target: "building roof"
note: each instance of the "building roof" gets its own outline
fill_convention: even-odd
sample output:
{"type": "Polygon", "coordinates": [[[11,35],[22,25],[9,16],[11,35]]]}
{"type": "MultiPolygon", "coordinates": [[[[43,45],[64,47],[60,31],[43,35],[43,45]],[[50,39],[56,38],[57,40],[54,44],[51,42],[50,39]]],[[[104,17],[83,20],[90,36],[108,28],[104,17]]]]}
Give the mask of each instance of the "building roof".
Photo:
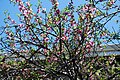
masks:
{"type": "Polygon", "coordinates": [[[94,49],[97,51],[94,52],[93,50],[90,54],[92,55],[90,56],[100,55],[98,56],[103,56],[116,55],[120,55],[120,44],[113,44],[109,45],[104,45],[103,44],[102,49],[98,48],[94,49]]]}

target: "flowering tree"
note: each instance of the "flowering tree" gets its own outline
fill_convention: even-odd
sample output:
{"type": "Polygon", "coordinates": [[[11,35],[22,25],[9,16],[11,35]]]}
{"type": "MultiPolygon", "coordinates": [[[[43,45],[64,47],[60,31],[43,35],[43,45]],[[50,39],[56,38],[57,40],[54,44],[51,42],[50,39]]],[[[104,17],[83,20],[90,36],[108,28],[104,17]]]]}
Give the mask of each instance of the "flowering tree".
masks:
{"type": "Polygon", "coordinates": [[[120,78],[119,71],[119,69],[114,67],[119,66],[115,60],[115,56],[109,57],[99,56],[98,51],[102,51],[103,53],[103,48],[101,45],[103,42],[103,38],[107,37],[106,42],[108,42],[112,40],[113,33],[112,35],[105,27],[106,24],[115,16],[120,12],[119,6],[115,3],[120,1],[108,0],[109,1],[103,0],[87,0],[85,4],[81,6],[81,5],[76,9],[74,5],[74,2],[71,0],[67,6],[62,10],[58,8],[59,4],[57,0],[51,0],[52,4],[52,6],[49,12],[48,12],[41,6],[41,2],[39,0],[38,2],[37,9],[36,13],[32,8],[32,4],[28,1],[24,2],[21,0],[15,0],[17,1],[11,0],[18,6],[20,13],[18,16],[19,22],[12,19],[10,15],[7,13],[4,14],[6,15],[5,22],[6,26],[4,28],[3,26],[3,31],[1,35],[2,36],[0,44],[1,44],[0,48],[3,53],[7,53],[7,55],[3,56],[1,56],[0,69],[0,77],[6,79],[36,79],[54,79],[59,80],[57,79],[75,80],[79,79],[81,80],[85,79],[86,80],[92,80],[115,79],[120,78]],[[110,12],[111,8],[113,12],[110,12]]]}

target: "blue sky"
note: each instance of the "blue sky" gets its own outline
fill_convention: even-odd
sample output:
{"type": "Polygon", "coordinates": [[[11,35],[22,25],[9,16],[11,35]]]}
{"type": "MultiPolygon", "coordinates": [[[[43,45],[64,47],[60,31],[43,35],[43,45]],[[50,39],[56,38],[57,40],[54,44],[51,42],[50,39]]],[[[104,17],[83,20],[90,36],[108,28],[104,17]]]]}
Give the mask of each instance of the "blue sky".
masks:
{"type": "MultiPolygon", "coordinates": [[[[16,15],[19,13],[18,6],[16,5],[15,7],[13,3],[10,4],[9,0],[1,0],[0,3],[0,27],[5,25],[3,21],[4,21],[5,15],[4,16],[4,11],[8,10],[8,13],[10,13],[10,16],[15,20],[17,20],[18,19],[16,15]]],[[[114,18],[112,18],[114,19],[109,22],[108,23],[106,26],[107,29],[111,31],[113,31],[112,27],[114,27],[115,31],[118,32],[119,30],[118,31],[120,24],[116,24],[115,21],[117,19],[119,19],[118,16],[114,18]]],[[[42,2],[42,6],[48,10],[50,9],[51,5],[50,1],[48,0],[41,0],[42,2]]],[[[67,5],[70,0],[58,0],[59,2],[59,8],[62,9],[67,5]]],[[[81,1],[83,0],[73,0],[76,7],[81,4],[81,5],[84,4],[85,0],[81,1]]],[[[34,8],[36,3],[37,5],[37,0],[31,0],[31,2],[33,5],[34,8]]],[[[26,1],[28,0],[24,0],[22,1],[26,1]]]]}
{"type": "MultiPolygon", "coordinates": [[[[4,12],[5,11],[7,10],[11,17],[16,20],[17,18],[17,16],[15,15],[19,13],[18,6],[14,6],[14,5],[12,2],[11,5],[9,0],[1,0],[0,3],[0,26],[4,26],[4,22],[3,22],[5,17],[4,12]]],[[[42,2],[42,6],[45,7],[48,11],[51,6],[51,4],[49,0],[41,0],[42,2]]],[[[70,0],[58,0],[60,5],[59,4],[59,8],[63,9],[68,3],[70,0]]],[[[77,6],[84,3],[84,1],[77,0],[79,1],[76,1],[73,3],[77,6]]],[[[31,0],[31,2],[33,5],[34,6],[37,4],[37,0],[31,0]]],[[[24,0],[22,1],[26,1],[28,0],[24,0]]]]}
{"type": "Polygon", "coordinates": [[[15,15],[13,14],[17,12],[17,11],[14,6],[10,4],[10,2],[5,0],[1,0],[0,3],[0,26],[4,26],[4,22],[3,21],[5,17],[4,15],[4,11],[8,10],[9,13],[10,11],[11,15],[13,15],[15,15]]]}

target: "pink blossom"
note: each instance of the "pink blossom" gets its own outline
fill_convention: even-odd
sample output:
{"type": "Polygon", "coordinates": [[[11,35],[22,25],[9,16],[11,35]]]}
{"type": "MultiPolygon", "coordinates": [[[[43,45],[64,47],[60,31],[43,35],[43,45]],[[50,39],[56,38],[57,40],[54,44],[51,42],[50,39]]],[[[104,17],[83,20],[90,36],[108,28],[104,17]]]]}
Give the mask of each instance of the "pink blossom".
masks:
{"type": "Polygon", "coordinates": [[[22,12],[22,7],[20,5],[19,8],[20,12],[22,12]]]}
{"type": "MultiPolygon", "coordinates": [[[[94,42],[92,41],[86,43],[86,48],[90,50],[92,46],[93,47],[94,46],[94,42]]],[[[90,52],[90,51],[89,50],[89,52],[90,52]]]]}
{"type": "Polygon", "coordinates": [[[87,11],[91,11],[92,13],[97,10],[95,9],[97,8],[93,8],[90,4],[86,5],[82,8],[82,11],[86,12],[87,11]]]}
{"type": "Polygon", "coordinates": [[[21,0],[16,0],[16,2],[21,2],[21,0]]]}
{"type": "Polygon", "coordinates": [[[54,23],[58,25],[60,22],[61,21],[54,21],[56,22],[54,23]]]}
{"type": "Polygon", "coordinates": [[[88,9],[92,12],[96,11],[96,8],[91,7],[88,9]]]}
{"type": "Polygon", "coordinates": [[[20,50],[21,53],[28,53],[30,51],[28,50],[20,50]]]}
{"type": "Polygon", "coordinates": [[[5,31],[8,36],[9,32],[10,31],[5,31]]]}
{"type": "Polygon", "coordinates": [[[114,0],[110,0],[110,4],[114,4],[114,0]]]}
{"type": "Polygon", "coordinates": [[[22,13],[26,8],[24,6],[19,5],[19,9],[22,13]]]}
{"type": "Polygon", "coordinates": [[[107,40],[103,40],[103,42],[107,42],[107,40]]]}
{"type": "Polygon", "coordinates": [[[23,3],[24,2],[19,2],[19,5],[21,8],[25,7],[23,3]]]}
{"type": "Polygon", "coordinates": [[[28,26],[26,26],[26,30],[29,31],[30,31],[30,27],[28,26]]]}
{"type": "Polygon", "coordinates": [[[21,24],[17,25],[21,28],[23,27],[23,24],[21,24]]]}
{"type": "Polygon", "coordinates": [[[51,27],[46,28],[49,30],[51,30],[51,27]]]}
{"type": "Polygon", "coordinates": [[[56,14],[60,14],[60,10],[58,10],[60,9],[56,10],[56,14]]]}
{"type": "Polygon", "coordinates": [[[58,0],[51,0],[52,4],[53,5],[58,6],[59,5],[58,0]]]}
{"type": "Polygon", "coordinates": [[[41,12],[40,9],[37,9],[37,13],[40,13],[41,12]]]}
{"type": "Polygon", "coordinates": [[[44,49],[44,54],[47,54],[47,49],[44,49]]]}
{"type": "Polygon", "coordinates": [[[57,61],[59,59],[57,57],[53,56],[51,57],[51,61],[57,61]]]}
{"type": "Polygon", "coordinates": [[[11,40],[12,38],[12,37],[8,35],[7,38],[11,40]]]}
{"type": "Polygon", "coordinates": [[[68,16],[71,16],[70,12],[69,14],[68,12],[68,16]]]}
{"type": "Polygon", "coordinates": [[[81,9],[85,12],[89,9],[87,5],[86,5],[81,9]]]}
{"type": "Polygon", "coordinates": [[[26,2],[27,6],[30,6],[30,3],[28,2],[26,2]]]}
{"type": "Polygon", "coordinates": [[[52,63],[50,62],[54,61],[57,61],[59,59],[53,55],[50,56],[52,57],[48,57],[48,62],[52,63]]]}
{"type": "Polygon", "coordinates": [[[68,40],[68,37],[65,35],[60,39],[64,40],[68,40]]]}
{"type": "Polygon", "coordinates": [[[49,58],[48,60],[49,64],[51,61],[49,58]]]}
{"type": "Polygon", "coordinates": [[[43,8],[42,11],[44,13],[46,13],[46,8],[43,8]]]}
{"type": "Polygon", "coordinates": [[[79,16],[81,17],[82,21],[85,17],[83,14],[79,14],[79,16]]]}
{"type": "Polygon", "coordinates": [[[13,20],[11,20],[12,24],[13,24],[17,23],[13,20]]]}
{"type": "Polygon", "coordinates": [[[47,37],[44,39],[45,41],[46,42],[50,39],[47,37]]]}
{"type": "Polygon", "coordinates": [[[22,0],[21,2],[20,0],[19,5],[23,7],[24,6],[22,0]]]}
{"type": "Polygon", "coordinates": [[[37,19],[35,19],[35,21],[37,24],[39,20],[37,19]]]}
{"type": "Polygon", "coordinates": [[[23,14],[24,10],[26,10],[25,6],[24,6],[23,2],[20,2],[19,4],[19,8],[20,12],[22,12],[23,14]]]}
{"type": "Polygon", "coordinates": [[[59,39],[59,37],[56,37],[55,42],[54,40],[53,44],[57,42],[59,39]]]}
{"type": "Polygon", "coordinates": [[[95,42],[91,41],[89,42],[90,46],[93,46],[95,44],[93,43],[95,42]]]}
{"type": "Polygon", "coordinates": [[[29,12],[28,10],[24,10],[24,11],[23,15],[28,18],[29,12]]]}
{"type": "Polygon", "coordinates": [[[89,49],[90,49],[90,45],[86,45],[86,48],[89,49]]]}
{"type": "Polygon", "coordinates": [[[52,60],[57,61],[59,59],[56,57],[52,60]]]}
{"type": "Polygon", "coordinates": [[[81,34],[82,32],[82,30],[78,29],[77,28],[77,33],[81,34]]]}
{"type": "Polygon", "coordinates": [[[93,80],[92,72],[90,72],[90,80],[93,80]]]}
{"type": "Polygon", "coordinates": [[[69,22],[71,23],[71,26],[75,26],[76,24],[76,22],[74,21],[69,22]]]}

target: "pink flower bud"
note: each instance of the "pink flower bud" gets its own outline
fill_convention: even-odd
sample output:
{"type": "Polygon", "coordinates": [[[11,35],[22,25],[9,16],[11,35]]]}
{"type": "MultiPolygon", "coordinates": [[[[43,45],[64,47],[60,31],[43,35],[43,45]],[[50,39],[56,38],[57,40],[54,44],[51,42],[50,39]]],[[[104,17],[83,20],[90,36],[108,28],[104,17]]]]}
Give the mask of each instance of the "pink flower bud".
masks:
{"type": "Polygon", "coordinates": [[[47,54],[47,50],[45,48],[44,50],[44,54],[47,54]]]}
{"type": "Polygon", "coordinates": [[[56,14],[60,14],[60,10],[58,10],[60,9],[56,10],[56,14]]]}
{"type": "Polygon", "coordinates": [[[8,19],[11,20],[11,18],[12,17],[8,16],[8,19]]]}

